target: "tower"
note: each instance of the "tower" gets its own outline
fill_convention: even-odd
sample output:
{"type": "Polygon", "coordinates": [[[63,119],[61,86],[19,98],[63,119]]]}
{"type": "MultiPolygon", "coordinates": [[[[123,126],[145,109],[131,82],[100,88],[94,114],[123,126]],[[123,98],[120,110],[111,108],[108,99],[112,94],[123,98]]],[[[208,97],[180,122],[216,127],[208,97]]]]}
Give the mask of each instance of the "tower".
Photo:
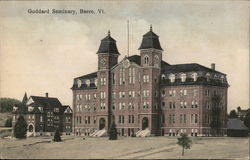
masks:
{"type": "Polygon", "coordinates": [[[97,88],[98,95],[100,95],[100,100],[98,100],[97,105],[97,110],[99,113],[97,116],[97,122],[99,130],[104,129],[108,130],[109,126],[111,123],[111,75],[110,71],[112,67],[118,63],[118,59],[119,53],[116,45],[116,41],[110,36],[110,31],[108,31],[108,35],[103,39],[102,38],[101,43],[97,53],[98,55],[98,68],[97,77],[98,81],[97,88]]]}
{"type": "Polygon", "coordinates": [[[154,33],[152,29],[152,24],[150,27],[150,31],[143,35],[143,37],[141,45],[139,49],[140,51],[141,61],[141,65],[143,68],[143,87],[141,88],[147,89],[149,92],[149,99],[147,100],[149,103],[149,111],[147,116],[149,124],[149,127],[151,131],[151,134],[155,135],[159,134],[159,128],[160,128],[159,124],[160,118],[159,120],[160,108],[160,103],[159,105],[160,99],[159,84],[161,72],[161,68],[162,54],[163,49],[161,47],[159,40],[159,36],[154,33]]]}

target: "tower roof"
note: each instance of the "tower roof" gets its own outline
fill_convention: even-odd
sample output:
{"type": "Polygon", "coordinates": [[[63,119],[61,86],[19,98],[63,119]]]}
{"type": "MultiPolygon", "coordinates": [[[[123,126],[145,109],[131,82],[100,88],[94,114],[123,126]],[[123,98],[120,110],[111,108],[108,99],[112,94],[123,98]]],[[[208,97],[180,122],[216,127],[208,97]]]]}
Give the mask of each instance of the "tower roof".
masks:
{"type": "Polygon", "coordinates": [[[141,45],[139,48],[139,50],[144,49],[148,49],[152,48],[160,50],[164,50],[161,47],[159,40],[159,36],[155,34],[152,30],[152,24],[150,27],[150,31],[143,35],[143,37],[141,45]]]}
{"type": "Polygon", "coordinates": [[[113,39],[110,35],[110,31],[108,31],[108,35],[103,39],[102,38],[101,43],[98,50],[97,54],[100,53],[104,53],[115,54],[119,55],[120,54],[117,48],[116,44],[116,40],[113,39]]]}

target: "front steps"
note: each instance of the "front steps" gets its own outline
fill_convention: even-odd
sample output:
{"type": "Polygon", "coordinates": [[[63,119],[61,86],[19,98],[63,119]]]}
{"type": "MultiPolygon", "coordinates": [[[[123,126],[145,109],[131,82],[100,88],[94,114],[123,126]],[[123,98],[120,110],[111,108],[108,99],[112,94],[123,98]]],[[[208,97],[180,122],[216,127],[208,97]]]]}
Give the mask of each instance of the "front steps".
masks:
{"type": "Polygon", "coordinates": [[[107,130],[105,129],[101,129],[103,130],[97,130],[95,131],[91,134],[89,135],[92,137],[103,137],[107,136],[107,130]]]}
{"type": "Polygon", "coordinates": [[[136,137],[149,137],[150,135],[150,130],[147,128],[143,130],[139,130],[136,134],[136,137]]]}

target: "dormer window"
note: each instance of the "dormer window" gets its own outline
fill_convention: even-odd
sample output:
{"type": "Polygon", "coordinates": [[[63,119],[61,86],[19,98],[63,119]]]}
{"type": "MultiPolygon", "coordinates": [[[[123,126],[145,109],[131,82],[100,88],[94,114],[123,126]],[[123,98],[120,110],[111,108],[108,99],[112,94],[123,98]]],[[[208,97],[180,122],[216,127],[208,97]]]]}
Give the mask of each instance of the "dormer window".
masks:
{"type": "Polygon", "coordinates": [[[77,85],[79,89],[80,88],[82,84],[82,82],[79,78],[77,81],[77,85]]]}
{"type": "Polygon", "coordinates": [[[88,78],[85,82],[88,88],[89,86],[90,88],[90,80],[88,78]]]}
{"type": "Polygon", "coordinates": [[[33,111],[34,107],[30,106],[29,105],[28,110],[29,112],[33,111]]]}
{"type": "Polygon", "coordinates": [[[169,77],[171,83],[175,82],[175,75],[173,74],[172,73],[169,77]]]}
{"type": "Polygon", "coordinates": [[[149,57],[148,56],[144,56],[144,64],[145,66],[149,66],[149,57]]]}
{"type": "Polygon", "coordinates": [[[209,81],[210,81],[210,73],[207,73],[206,76],[206,80],[209,81]]]}
{"type": "Polygon", "coordinates": [[[98,82],[98,79],[95,79],[94,84],[95,82],[95,86],[97,86],[98,82]]]}
{"type": "Polygon", "coordinates": [[[183,73],[179,76],[181,77],[181,82],[185,82],[186,80],[186,75],[187,74],[183,73]]]}
{"type": "Polygon", "coordinates": [[[197,81],[198,74],[195,72],[196,73],[192,73],[191,77],[192,77],[194,82],[197,81]]]}
{"type": "Polygon", "coordinates": [[[214,77],[215,80],[219,77],[215,74],[214,77]]]}
{"type": "Polygon", "coordinates": [[[166,77],[163,73],[161,76],[162,81],[163,79],[164,81],[166,77]]]}
{"type": "Polygon", "coordinates": [[[38,107],[38,109],[41,111],[39,112],[43,112],[43,107],[38,107]]]}
{"type": "Polygon", "coordinates": [[[226,82],[225,81],[225,76],[222,75],[220,78],[222,83],[226,82]]]}

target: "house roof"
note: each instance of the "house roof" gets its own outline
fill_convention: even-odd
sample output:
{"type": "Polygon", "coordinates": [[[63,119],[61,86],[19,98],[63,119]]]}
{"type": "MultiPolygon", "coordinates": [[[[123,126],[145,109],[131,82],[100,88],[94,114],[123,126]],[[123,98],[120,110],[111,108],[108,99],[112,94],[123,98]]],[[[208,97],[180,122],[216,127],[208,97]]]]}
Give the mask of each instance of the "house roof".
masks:
{"type": "Polygon", "coordinates": [[[160,50],[164,50],[161,47],[159,40],[159,36],[155,34],[152,30],[152,25],[150,28],[150,31],[143,35],[142,43],[141,44],[139,48],[139,50],[144,49],[148,49],[152,48],[160,50]]]}
{"type": "Polygon", "coordinates": [[[109,31],[107,36],[103,39],[102,38],[101,43],[97,52],[97,54],[102,53],[116,54],[118,55],[120,54],[118,50],[116,45],[116,41],[110,36],[110,31],[109,31]]]}
{"type": "Polygon", "coordinates": [[[191,72],[204,71],[217,73],[225,75],[225,74],[222,73],[218,71],[206,67],[196,63],[192,63],[188,64],[180,64],[170,65],[166,65],[166,66],[162,68],[162,73],[168,74],[171,73],[191,72]]]}
{"type": "MultiPolygon", "coordinates": [[[[134,55],[127,57],[128,60],[135,63],[139,65],[141,64],[141,56],[137,55],[134,55]]],[[[161,63],[162,67],[165,66],[163,67],[170,65],[168,63],[162,60],[161,63]]]]}
{"type": "Polygon", "coordinates": [[[29,96],[33,99],[34,103],[33,105],[35,106],[40,105],[46,108],[50,109],[56,107],[61,107],[62,105],[58,99],[57,98],[47,97],[33,96],[29,96]]]}
{"type": "Polygon", "coordinates": [[[236,118],[231,118],[233,119],[228,119],[227,124],[227,129],[230,130],[248,130],[248,129],[241,120],[240,120],[236,118]]]}

